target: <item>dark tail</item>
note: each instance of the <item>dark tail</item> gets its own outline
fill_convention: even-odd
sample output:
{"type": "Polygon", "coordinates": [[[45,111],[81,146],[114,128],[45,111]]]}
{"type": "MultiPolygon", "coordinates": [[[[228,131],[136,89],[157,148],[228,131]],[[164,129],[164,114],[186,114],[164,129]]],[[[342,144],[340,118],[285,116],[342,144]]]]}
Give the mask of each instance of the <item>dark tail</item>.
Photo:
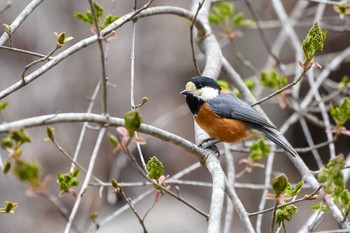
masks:
{"type": "Polygon", "coordinates": [[[266,137],[267,138],[283,149],[289,153],[294,157],[298,155],[297,153],[291,145],[287,142],[281,139],[276,133],[271,130],[267,128],[263,128],[263,130],[260,130],[266,137]]]}

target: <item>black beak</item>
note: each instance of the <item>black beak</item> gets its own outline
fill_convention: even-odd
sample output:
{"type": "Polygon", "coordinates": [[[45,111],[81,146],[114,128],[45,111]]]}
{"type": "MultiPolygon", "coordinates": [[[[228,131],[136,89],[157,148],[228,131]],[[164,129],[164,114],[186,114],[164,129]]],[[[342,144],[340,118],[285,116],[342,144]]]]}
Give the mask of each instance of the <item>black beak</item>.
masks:
{"type": "Polygon", "coordinates": [[[184,90],[180,92],[181,95],[185,95],[186,96],[190,94],[187,90],[184,90]]]}

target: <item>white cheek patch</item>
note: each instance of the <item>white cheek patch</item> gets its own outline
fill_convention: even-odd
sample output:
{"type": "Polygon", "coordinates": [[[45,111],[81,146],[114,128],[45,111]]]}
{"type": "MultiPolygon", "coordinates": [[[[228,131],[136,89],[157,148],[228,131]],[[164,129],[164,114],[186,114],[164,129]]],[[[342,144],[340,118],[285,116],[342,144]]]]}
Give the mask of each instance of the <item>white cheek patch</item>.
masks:
{"type": "Polygon", "coordinates": [[[203,88],[196,90],[195,96],[196,96],[200,99],[204,101],[207,101],[218,96],[219,94],[219,90],[215,89],[211,87],[203,87],[203,88]]]}

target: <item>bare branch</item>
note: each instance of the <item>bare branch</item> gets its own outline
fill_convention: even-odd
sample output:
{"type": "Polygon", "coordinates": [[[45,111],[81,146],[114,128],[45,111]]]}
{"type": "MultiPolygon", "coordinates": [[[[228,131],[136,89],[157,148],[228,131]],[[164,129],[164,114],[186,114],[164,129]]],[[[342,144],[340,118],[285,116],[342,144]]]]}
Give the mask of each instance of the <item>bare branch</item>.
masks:
{"type": "MultiPolygon", "coordinates": [[[[11,27],[12,35],[17,29],[30,14],[34,11],[36,7],[40,5],[44,0],[32,0],[23,10],[11,24],[10,27],[11,27]]],[[[5,45],[9,38],[9,35],[5,32],[0,38],[0,45],[5,45]]]]}
{"type": "Polygon", "coordinates": [[[99,132],[97,140],[92,155],[90,159],[88,170],[83,183],[76,200],[74,204],[73,208],[70,214],[68,223],[67,223],[65,228],[64,233],[69,233],[70,230],[72,226],[73,221],[76,215],[82,199],[83,195],[87,188],[90,180],[95,163],[103,138],[105,134],[106,128],[102,127],[99,132]]]}

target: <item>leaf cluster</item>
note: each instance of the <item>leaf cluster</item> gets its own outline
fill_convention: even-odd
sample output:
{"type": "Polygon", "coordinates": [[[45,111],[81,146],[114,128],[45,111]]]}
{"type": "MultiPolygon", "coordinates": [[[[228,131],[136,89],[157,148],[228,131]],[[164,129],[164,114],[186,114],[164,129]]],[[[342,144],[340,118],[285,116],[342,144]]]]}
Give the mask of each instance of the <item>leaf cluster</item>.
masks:
{"type": "Polygon", "coordinates": [[[41,183],[40,178],[40,172],[39,165],[35,162],[30,162],[18,159],[15,161],[13,173],[20,181],[24,182],[28,182],[31,186],[31,187],[35,188],[39,187],[41,183]]]}
{"type": "Polygon", "coordinates": [[[146,169],[148,173],[148,177],[157,181],[158,183],[159,178],[164,175],[164,166],[160,160],[155,156],[154,156],[150,158],[146,165],[146,169]]]}
{"type": "Polygon", "coordinates": [[[60,192],[70,192],[70,190],[73,186],[77,186],[79,184],[78,177],[80,170],[78,167],[77,169],[72,172],[66,173],[64,174],[60,172],[57,176],[58,177],[59,189],[60,192]]]}
{"type": "Polygon", "coordinates": [[[290,205],[284,206],[277,209],[276,211],[276,215],[275,219],[277,224],[280,226],[282,225],[285,220],[287,221],[291,221],[293,214],[297,213],[298,212],[298,208],[294,205],[292,204],[290,205]]]}
{"type": "MultiPolygon", "coordinates": [[[[334,158],[329,161],[319,172],[317,177],[320,182],[325,183],[324,191],[328,194],[333,195],[333,200],[342,211],[344,215],[349,210],[350,206],[350,193],[348,189],[346,189],[343,172],[342,171],[345,166],[345,160],[343,154],[339,154],[334,158]]],[[[314,206],[313,205],[313,209],[319,209],[322,205],[318,204],[314,206]]]]}
{"type": "MultiPolygon", "coordinates": [[[[286,175],[285,174],[281,174],[281,175],[275,177],[272,181],[272,187],[275,193],[275,198],[279,200],[280,204],[285,204],[291,197],[296,196],[300,194],[303,183],[303,180],[299,181],[293,189],[291,185],[292,184],[290,184],[286,175]]],[[[299,210],[298,209],[294,204],[290,204],[279,208],[276,211],[275,216],[275,220],[276,222],[280,227],[282,223],[284,226],[284,221],[290,221],[292,218],[293,214],[297,212],[299,210]]]]}
{"type": "Polygon", "coordinates": [[[31,139],[29,135],[25,132],[23,128],[20,128],[20,129],[12,131],[10,131],[7,137],[3,138],[2,137],[1,143],[2,147],[8,151],[9,153],[10,158],[17,158],[22,154],[22,150],[19,148],[25,143],[30,143],[31,141],[31,139]]]}
{"type": "Polygon", "coordinates": [[[347,121],[350,120],[350,99],[348,98],[344,98],[340,104],[336,108],[333,104],[332,102],[330,105],[330,114],[333,118],[336,123],[337,127],[337,129],[339,129],[344,126],[347,121]]]}
{"type": "Polygon", "coordinates": [[[268,156],[271,146],[266,144],[264,140],[261,139],[256,141],[249,147],[250,153],[249,158],[250,158],[255,161],[258,161],[263,159],[263,158],[268,156]]]}
{"type": "Polygon", "coordinates": [[[311,61],[314,57],[315,55],[318,51],[322,51],[324,46],[324,42],[326,38],[327,31],[321,28],[317,22],[315,22],[309,31],[307,35],[302,44],[302,47],[304,55],[306,60],[303,65],[307,66],[311,61]]]}
{"type": "Polygon", "coordinates": [[[219,2],[219,3],[211,7],[209,17],[209,21],[219,27],[224,33],[228,35],[234,31],[237,27],[241,27],[254,25],[256,23],[252,20],[246,19],[244,18],[244,14],[241,12],[235,13],[235,8],[233,4],[228,2],[219,2]]]}
{"type": "MultiPolygon", "coordinates": [[[[102,30],[115,21],[121,17],[119,16],[108,14],[103,20],[104,7],[96,2],[93,2],[93,6],[96,16],[98,22],[96,23],[99,25],[99,29],[102,30]]],[[[91,10],[87,10],[85,13],[77,12],[74,13],[74,16],[79,20],[86,23],[90,24],[94,24],[94,18],[92,13],[91,10]]]]}
{"type": "Polygon", "coordinates": [[[261,71],[260,82],[263,86],[269,88],[277,90],[283,87],[288,84],[288,78],[280,74],[274,69],[273,68],[270,72],[263,70],[261,71]]]}

